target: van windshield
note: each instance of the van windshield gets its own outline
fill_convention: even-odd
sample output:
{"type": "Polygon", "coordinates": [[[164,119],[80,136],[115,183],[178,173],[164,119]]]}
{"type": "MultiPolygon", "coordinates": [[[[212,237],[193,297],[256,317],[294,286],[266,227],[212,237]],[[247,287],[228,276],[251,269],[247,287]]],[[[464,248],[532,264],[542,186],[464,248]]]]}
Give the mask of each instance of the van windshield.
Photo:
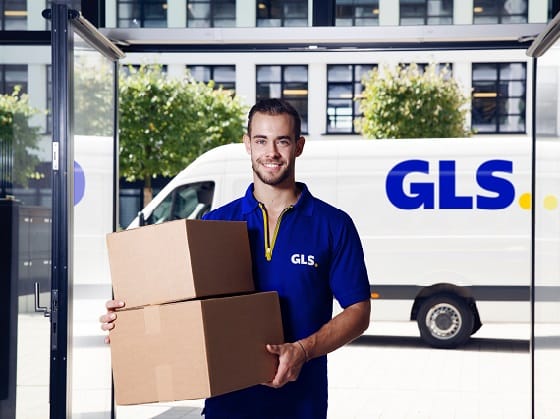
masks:
{"type": "Polygon", "coordinates": [[[200,219],[204,214],[210,210],[214,191],[214,182],[201,182],[184,185],[179,186],[166,196],[164,200],[156,207],[146,221],[146,224],[159,224],[166,221],[181,219],[200,219]]]}

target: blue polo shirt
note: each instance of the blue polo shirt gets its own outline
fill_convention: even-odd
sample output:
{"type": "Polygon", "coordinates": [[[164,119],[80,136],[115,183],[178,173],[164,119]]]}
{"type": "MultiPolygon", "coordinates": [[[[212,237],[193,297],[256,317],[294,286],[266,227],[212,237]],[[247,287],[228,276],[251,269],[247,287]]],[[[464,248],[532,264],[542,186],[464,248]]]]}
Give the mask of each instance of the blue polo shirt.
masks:
{"type": "MultiPolygon", "coordinates": [[[[350,217],[344,212],[312,196],[304,183],[297,183],[302,193],[297,203],[281,215],[275,239],[273,230],[269,233],[267,242],[265,232],[265,214],[253,194],[254,186],[250,184],[245,196],[207,214],[204,219],[246,221],[249,234],[255,284],[257,291],[277,291],[279,295],[286,343],[304,338],[317,331],[332,318],[333,296],[343,308],[370,298],[369,282],[365,266],[362,246],[356,229],[350,217]]],[[[215,397],[206,400],[205,411],[207,418],[246,418],[257,419],[270,418],[313,419],[326,417],[327,403],[327,357],[323,356],[311,360],[303,366],[298,380],[276,389],[261,385],[215,397]]]]}

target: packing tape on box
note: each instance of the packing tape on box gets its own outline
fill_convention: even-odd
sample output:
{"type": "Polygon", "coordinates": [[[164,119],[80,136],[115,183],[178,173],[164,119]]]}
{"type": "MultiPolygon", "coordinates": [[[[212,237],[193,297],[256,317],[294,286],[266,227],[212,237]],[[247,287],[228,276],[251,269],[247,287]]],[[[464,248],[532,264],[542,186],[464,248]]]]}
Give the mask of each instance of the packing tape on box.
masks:
{"type": "Polygon", "coordinates": [[[144,320],[145,334],[150,335],[159,334],[161,330],[160,307],[158,306],[148,306],[143,308],[144,314],[144,320]]]}
{"type": "Polygon", "coordinates": [[[171,365],[167,364],[159,365],[155,368],[155,380],[157,396],[160,401],[168,400],[172,399],[173,389],[173,374],[172,370],[171,365]]]}

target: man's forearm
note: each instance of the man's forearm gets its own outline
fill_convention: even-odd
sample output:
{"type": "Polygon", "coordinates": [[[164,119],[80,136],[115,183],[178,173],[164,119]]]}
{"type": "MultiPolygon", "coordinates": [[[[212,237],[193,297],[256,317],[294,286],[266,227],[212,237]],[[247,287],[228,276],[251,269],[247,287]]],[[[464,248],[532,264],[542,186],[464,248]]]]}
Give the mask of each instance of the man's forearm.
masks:
{"type": "Polygon", "coordinates": [[[369,299],[349,306],[327,323],[319,330],[315,333],[299,341],[303,346],[309,360],[310,359],[327,354],[335,350],[358,337],[369,327],[371,305],[369,299]]]}

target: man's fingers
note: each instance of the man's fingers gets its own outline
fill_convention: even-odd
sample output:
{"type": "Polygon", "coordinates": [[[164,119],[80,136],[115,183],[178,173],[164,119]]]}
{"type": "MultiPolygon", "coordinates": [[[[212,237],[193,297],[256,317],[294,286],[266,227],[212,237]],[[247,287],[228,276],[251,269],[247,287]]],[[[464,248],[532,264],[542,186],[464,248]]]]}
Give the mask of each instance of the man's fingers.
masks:
{"type": "Polygon", "coordinates": [[[102,323],[109,323],[115,320],[116,318],[116,314],[114,313],[107,313],[101,316],[100,315],[99,321],[102,323]]]}
{"type": "Polygon", "coordinates": [[[278,345],[267,344],[266,347],[267,351],[272,354],[280,355],[281,353],[280,346],[278,345]]]}
{"type": "Polygon", "coordinates": [[[108,300],[106,303],[106,307],[108,310],[112,310],[124,307],[125,303],[123,301],[117,300],[108,300]]]}

